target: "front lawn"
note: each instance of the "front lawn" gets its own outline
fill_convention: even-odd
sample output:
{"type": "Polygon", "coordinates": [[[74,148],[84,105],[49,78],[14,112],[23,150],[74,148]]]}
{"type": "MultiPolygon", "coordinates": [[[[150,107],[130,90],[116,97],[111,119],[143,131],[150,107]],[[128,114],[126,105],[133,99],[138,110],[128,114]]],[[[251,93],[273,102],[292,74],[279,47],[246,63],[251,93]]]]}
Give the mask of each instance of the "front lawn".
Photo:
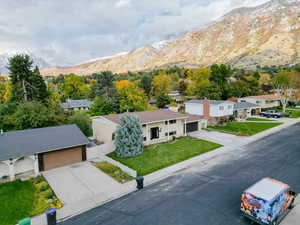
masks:
{"type": "Polygon", "coordinates": [[[61,204],[47,183],[42,177],[38,177],[30,180],[24,181],[19,180],[11,182],[0,184],[0,217],[1,225],[15,225],[19,220],[39,214],[44,212],[46,209],[56,207],[61,207],[61,204]]]}
{"type": "Polygon", "coordinates": [[[289,115],[289,118],[299,118],[300,116],[300,110],[289,110],[287,111],[289,115]]]}
{"type": "Polygon", "coordinates": [[[108,156],[137,171],[138,176],[143,176],[149,174],[153,172],[180,162],[196,156],[213,150],[217,148],[221,147],[221,145],[214,143],[202,140],[194,139],[188,137],[184,137],[168,143],[158,144],[150,146],[145,148],[144,152],[139,156],[132,158],[118,158],[115,152],[108,154],[108,156]]]}
{"type": "Polygon", "coordinates": [[[209,129],[214,130],[228,132],[240,135],[250,136],[269,129],[280,125],[283,123],[265,123],[245,122],[231,122],[224,126],[210,126],[209,129]]]}
{"type": "Polygon", "coordinates": [[[261,118],[251,117],[250,117],[245,120],[250,121],[273,121],[273,120],[261,118]]]}
{"type": "Polygon", "coordinates": [[[113,165],[107,162],[97,162],[93,164],[99,169],[113,178],[120,183],[124,183],[128,181],[133,180],[133,177],[132,177],[126,173],[122,171],[119,167],[113,165]]]}

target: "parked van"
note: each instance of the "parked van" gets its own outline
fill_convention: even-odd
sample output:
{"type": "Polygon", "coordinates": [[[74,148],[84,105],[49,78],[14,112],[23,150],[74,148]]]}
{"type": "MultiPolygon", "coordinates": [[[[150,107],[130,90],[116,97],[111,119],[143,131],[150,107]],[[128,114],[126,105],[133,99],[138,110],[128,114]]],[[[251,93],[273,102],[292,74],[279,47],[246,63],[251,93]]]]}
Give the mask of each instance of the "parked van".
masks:
{"type": "Polygon", "coordinates": [[[264,178],[252,186],[242,193],[241,204],[241,209],[242,215],[259,224],[264,225],[277,225],[288,213],[293,207],[295,196],[295,192],[291,191],[289,185],[271,178],[264,178]]]}

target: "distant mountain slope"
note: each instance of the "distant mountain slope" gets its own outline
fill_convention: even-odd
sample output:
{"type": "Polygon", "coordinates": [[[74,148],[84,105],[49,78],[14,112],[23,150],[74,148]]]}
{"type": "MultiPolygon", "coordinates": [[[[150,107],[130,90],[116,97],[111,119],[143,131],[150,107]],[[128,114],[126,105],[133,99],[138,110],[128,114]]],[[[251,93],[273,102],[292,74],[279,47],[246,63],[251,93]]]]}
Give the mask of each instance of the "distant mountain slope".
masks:
{"type": "Polygon", "coordinates": [[[227,63],[237,67],[254,67],[257,65],[278,65],[291,64],[300,62],[300,0],[274,0],[254,8],[242,8],[234,10],[214,23],[206,27],[195,32],[191,32],[176,40],[149,45],[122,55],[98,60],[80,65],[69,67],[56,67],[43,70],[41,74],[48,75],[54,75],[72,73],[83,75],[101,71],[108,70],[118,73],[130,71],[141,71],[170,66],[183,66],[210,65],[214,63],[227,63]]]}

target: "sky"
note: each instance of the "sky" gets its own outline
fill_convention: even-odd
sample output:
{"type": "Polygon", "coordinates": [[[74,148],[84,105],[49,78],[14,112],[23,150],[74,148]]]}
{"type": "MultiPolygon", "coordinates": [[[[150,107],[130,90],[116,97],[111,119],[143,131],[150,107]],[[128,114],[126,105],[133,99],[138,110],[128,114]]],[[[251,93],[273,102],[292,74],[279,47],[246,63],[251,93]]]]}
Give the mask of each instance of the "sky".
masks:
{"type": "Polygon", "coordinates": [[[27,52],[43,58],[52,65],[71,65],[81,63],[96,58],[113,55],[122,52],[127,52],[147,44],[179,36],[187,32],[199,29],[204,25],[217,19],[234,8],[255,6],[266,2],[269,0],[0,0],[0,55],[4,53],[16,53],[27,52]]]}

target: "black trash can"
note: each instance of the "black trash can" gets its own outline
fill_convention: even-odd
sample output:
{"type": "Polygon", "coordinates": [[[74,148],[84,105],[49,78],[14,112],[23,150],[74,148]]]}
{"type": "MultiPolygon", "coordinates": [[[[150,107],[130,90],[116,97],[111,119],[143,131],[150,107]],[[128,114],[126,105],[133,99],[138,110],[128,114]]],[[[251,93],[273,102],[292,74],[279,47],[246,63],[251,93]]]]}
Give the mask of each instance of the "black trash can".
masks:
{"type": "Polygon", "coordinates": [[[143,189],[144,185],[144,177],[143,177],[139,176],[141,177],[136,177],[137,187],[138,190],[143,189]]]}
{"type": "Polygon", "coordinates": [[[57,224],[56,215],[56,209],[52,208],[53,209],[46,210],[45,213],[47,217],[47,224],[50,225],[55,225],[57,224]]]}

